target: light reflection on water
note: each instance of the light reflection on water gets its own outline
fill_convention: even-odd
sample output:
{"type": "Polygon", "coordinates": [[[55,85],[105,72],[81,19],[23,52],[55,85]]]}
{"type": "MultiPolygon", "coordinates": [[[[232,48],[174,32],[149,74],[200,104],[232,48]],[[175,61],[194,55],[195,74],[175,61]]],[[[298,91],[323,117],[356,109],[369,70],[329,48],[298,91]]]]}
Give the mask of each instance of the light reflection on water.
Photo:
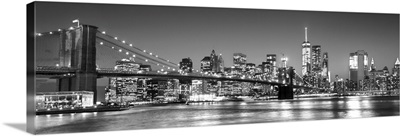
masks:
{"type": "Polygon", "coordinates": [[[36,127],[39,133],[83,132],[88,131],[117,130],[154,128],[200,126],[247,123],[285,121],[302,120],[315,120],[324,119],[347,118],[373,117],[378,116],[392,116],[399,115],[399,96],[395,97],[359,97],[337,98],[324,98],[306,99],[284,100],[259,101],[253,102],[224,102],[209,104],[196,104],[190,105],[178,104],[165,106],[149,107],[136,107],[130,110],[113,112],[101,112],[69,114],[40,115],[35,118],[36,127]]]}

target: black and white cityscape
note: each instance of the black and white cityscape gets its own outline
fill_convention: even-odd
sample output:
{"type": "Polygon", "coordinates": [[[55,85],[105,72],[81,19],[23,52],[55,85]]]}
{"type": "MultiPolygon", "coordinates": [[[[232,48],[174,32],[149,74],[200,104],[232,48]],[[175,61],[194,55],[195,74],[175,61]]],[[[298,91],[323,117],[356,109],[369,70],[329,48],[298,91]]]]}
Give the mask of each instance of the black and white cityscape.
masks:
{"type": "Polygon", "coordinates": [[[399,106],[400,69],[399,50],[399,14],[348,13],[332,12],[207,8],[130,5],[60,3],[39,2],[36,5],[36,91],[35,102],[36,110],[35,125],[37,133],[57,133],[183,127],[274,122],[359,118],[400,115],[399,106]]]}

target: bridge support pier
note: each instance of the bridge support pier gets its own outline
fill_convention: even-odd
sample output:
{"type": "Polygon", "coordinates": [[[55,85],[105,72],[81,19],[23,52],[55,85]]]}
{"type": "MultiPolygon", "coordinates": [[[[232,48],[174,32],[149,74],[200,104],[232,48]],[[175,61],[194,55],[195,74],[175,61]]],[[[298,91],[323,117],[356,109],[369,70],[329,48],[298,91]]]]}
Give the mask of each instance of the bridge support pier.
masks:
{"type": "Polygon", "coordinates": [[[289,84],[287,85],[281,85],[279,86],[278,95],[278,99],[293,99],[294,97],[293,85],[294,71],[293,67],[289,67],[288,71],[289,77],[289,84]]]}
{"type": "Polygon", "coordinates": [[[293,99],[293,95],[294,95],[293,91],[293,87],[291,86],[279,86],[278,95],[278,99],[293,99]]]}
{"type": "Polygon", "coordinates": [[[63,35],[62,42],[60,49],[60,67],[67,67],[76,69],[75,77],[69,77],[61,78],[57,80],[58,86],[59,91],[90,91],[94,93],[93,100],[94,104],[97,100],[97,82],[96,59],[96,39],[97,27],[88,25],[83,25],[68,31],[63,31],[63,35]]]}

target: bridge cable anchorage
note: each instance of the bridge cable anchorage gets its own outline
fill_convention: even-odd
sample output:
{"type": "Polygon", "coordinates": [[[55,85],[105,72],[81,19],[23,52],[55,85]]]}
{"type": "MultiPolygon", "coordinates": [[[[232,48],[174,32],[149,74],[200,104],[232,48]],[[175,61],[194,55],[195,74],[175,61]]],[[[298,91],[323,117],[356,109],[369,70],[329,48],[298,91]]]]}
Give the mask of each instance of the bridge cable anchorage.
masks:
{"type": "MultiPolygon", "coordinates": [[[[125,45],[129,46],[145,53],[148,55],[153,56],[151,57],[155,57],[164,61],[166,61],[174,65],[178,65],[178,64],[171,62],[168,60],[158,56],[159,55],[153,55],[153,53],[151,52],[146,51],[132,45],[133,44],[129,44],[124,40],[118,40],[118,38],[111,35],[105,33],[105,31],[101,32],[98,29],[98,33],[102,33],[101,34],[113,39],[119,42],[120,42],[125,45]]],[[[98,35],[97,37],[99,37],[98,35]]]]}
{"type": "MultiPolygon", "coordinates": [[[[132,51],[130,50],[126,50],[128,51],[124,53],[127,55],[131,54],[129,53],[133,54],[132,56],[137,59],[140,60],[141,60],[147,63],[152,63],[150,64],[156,65],[160,68],[164,68],[166,66],[164,65],[159,65],[163,63],[162,62],[152,59],[151,60],[153,61],[148,61],[150,60],[146,58],[146,56],[140,54],[136,54],[132,51]]],[[[113,50],[117,48],[113,48],[113,46],[110,46],[106,44],[103,44],[106,42],[99,42],[101,41],[97,42],[99,44],[112,49],[113,50]]],[[[122,49],[117,49],[119,53],[120,51],[122,54],[122,49]]],[[[175,71],[173,70],[177,67],[172,67],[173,71],[175,71]]]]}

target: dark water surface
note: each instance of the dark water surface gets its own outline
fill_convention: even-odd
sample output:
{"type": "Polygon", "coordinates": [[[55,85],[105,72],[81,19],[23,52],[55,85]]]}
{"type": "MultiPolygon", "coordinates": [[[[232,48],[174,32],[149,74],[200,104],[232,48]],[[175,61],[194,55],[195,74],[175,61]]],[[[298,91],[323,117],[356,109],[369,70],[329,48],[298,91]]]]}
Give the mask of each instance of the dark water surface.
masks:
{"type": "Polygon", "coordinates": [[[36,116],[36,125],[37,133],[53,133],[76,132],[98,131],[121,130],[139,129],[177,127],[186,127],[233,124],[271,122],[286,121],[309,120],[356,118],[374,117],[381,116],[399,116],[399,96],[389,96],[383,97],[379,96],[365,97],[356,96],[358,97],[332,98],[317,98],[286,100],[278,100],[246,102],[227,102],[195,104],[188,105],[180,104],[174,104],[165,106],[147,107],[136,107],[130,110],[111,112],[86,113],[68,114],[42,115],[36,116]]]}

